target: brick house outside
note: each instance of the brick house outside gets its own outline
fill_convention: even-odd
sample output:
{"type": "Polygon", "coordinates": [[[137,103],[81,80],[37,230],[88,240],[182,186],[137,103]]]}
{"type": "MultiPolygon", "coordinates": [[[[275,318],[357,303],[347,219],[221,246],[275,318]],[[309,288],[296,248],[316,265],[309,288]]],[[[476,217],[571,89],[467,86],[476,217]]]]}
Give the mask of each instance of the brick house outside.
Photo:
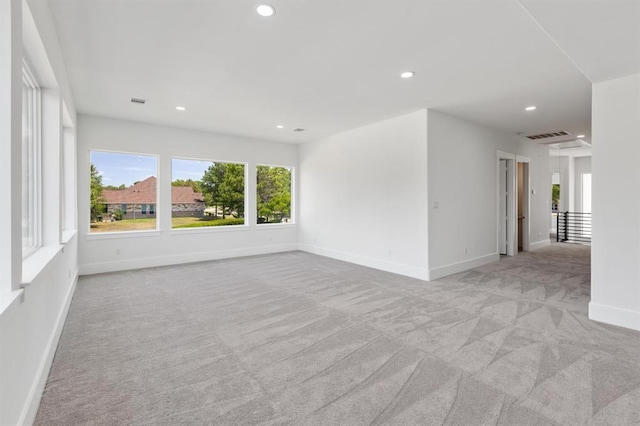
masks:
{"type": "MultiPolygon", "coordinates": [[[[105,219],[111,217],[119,211],[122,212],[122,219],[145,218],[155,218],[157,213],[157,191],[156,193],[157,180],[155,176],[151,176],[146,179],[136,183],[127,188],[120,190],[113,190],[107,189],[103,190],[103,196],[105,200],[105,219]]],[[[205,207],[202,193],[194,192],[192,188],[188,186],[172,186],[172,216],[190,216],[203,217],[205,207]]]]}

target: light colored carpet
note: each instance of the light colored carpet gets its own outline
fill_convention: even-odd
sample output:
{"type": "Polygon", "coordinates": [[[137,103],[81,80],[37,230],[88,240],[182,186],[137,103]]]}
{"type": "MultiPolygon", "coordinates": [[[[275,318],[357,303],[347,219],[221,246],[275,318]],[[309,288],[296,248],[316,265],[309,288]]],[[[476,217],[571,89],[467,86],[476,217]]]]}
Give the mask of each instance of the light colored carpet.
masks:
{"type": "Polygon", "coordinates": [[[640,424],[640,333],[588,321],[586,315],[589,292],[589,247],[554,244],[549,248],[502,260],[493,264],[428,283],[301,252],[297,252],[82,277],[79,282],[37,417],[37,425],[317,424],[336,425],[383,424],[413,425],[640,424]]]}

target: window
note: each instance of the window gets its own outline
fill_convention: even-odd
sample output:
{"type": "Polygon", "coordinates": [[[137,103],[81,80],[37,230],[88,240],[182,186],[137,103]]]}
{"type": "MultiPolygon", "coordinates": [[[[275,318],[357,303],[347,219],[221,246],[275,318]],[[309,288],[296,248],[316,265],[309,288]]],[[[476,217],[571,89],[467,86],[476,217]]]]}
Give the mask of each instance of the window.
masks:
{"type": "Polygon", "coordinates": [[[172,228],[188,228],[218,226],[245,225],[245,165],[237,163],[217,162],[198,160],[173,158],[172,163],[172,228]]]}
{"type": "Polygon", "coordinates": [[[41,118],[40,89],[25,63],[23,70],[22,107],[22,242],[23,258],[35,251],[41,244],[41,169],[40,156],[41,152],[40,137],[41,118]]]}
{"type": "Polygon", "coordinates": [[[96,151],[91,151],[90,156],[91,165],[90,170],[90,233],[155,230],[157,226],[155,210],[149,207],[157,203],[157,157],[149,155],[96,151]]]}
{"type": "Polygon", "coordinates": [[[290,223],[292,217],[291,213],[292,197],[292,167],[280,167],[274,166],[258,165],[256,170],[257,178],[256,184],[257,220],[257,224],[278,223],[290,223]]]}

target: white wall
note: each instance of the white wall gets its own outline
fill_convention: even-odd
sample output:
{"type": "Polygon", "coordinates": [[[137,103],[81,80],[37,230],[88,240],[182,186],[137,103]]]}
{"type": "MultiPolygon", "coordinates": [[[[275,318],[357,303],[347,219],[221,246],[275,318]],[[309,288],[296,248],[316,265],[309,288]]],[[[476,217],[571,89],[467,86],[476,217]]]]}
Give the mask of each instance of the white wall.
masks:
{"type": "Polygon", "coordinates": [[[593,180],[592,195],[593,219],[591,301],[589,305],[589,317],[595,320],[640,330],[640,198],[637,193],[640,186],[640,95],[640,73],[629,76],[593,85],[592,112],[593,116],[592,125],[593,154],[592,159],[593,180]]]}
{"type": "Polygon", "coordinates": [[[516,137],[434,110],[428,110],[429,227],[429,258],[430,274],[432,279],[460,271],[499,259],[497,248],[497,151],[528,157],[530,161],[530,189],[536,192],[530,196],[530,242],[533,249],[549,244],[548,233],[551,193],[551,177],[549,165],[548,149],[530,142],[520,140],[516,137]]]}
{"type": "Polygon", "coordinates": [[[299,147],[300,165],[300,248],[307,251],[384,270],[428,280],[427,212],[427,186],[426,111],[421,111],[376,123],[315,142],[303,145],[299,147]]]}
{"type": "Polygon", "coordinates": [[[574,202],[575,211],[579,212],[583,212],[583,187],[582,174],[592,174],[591,161],[591,157],[575,157],[574,160],[574,171],[575,175],[574,182],[574,194],[575,204],[574,202]]]}
{"type": "Polygon", "coordinates": [[[573,212],[577,211],[575,203],[576,194],[575,187],[575,158],[568,156],[552,157],[559,162],[560,184],[560,200],[559,211],[564,212],[568,211],[573,212]]]}
{"type": "Polygon", "coordinates": [[[65,245],[58,248],[37,276],[30,280],[30,284],[25,291],[23,300],[18,299],[0,315],[0,414],[0,425],[32,424],[35,417],[58,343],[77,281],[77,236],[74,235],[65,245]]]}
{"type": "MultiPolygon", "coordinates": [[[[75,113],[55,31],[46,0],[29,0],[25,3],[18,1],[3,1],[0,7],[0,86],[2,90],[0,109],[1,136],[0,167],[1,172],[0,187],[3,208],[0,214],[0,247],[0,402],[0,425],[29,424],[33,422],[75,286],[77,275],[77,237],[71,228],[62,237],[61,198],[61,164],[62,104],[66,105],[70,122],[66,125],[74,127],[75,113]],[[23,261],[20,241],[21,223],[21,105],[23,44],[25,54],[42,89],[44,111],[43,136],[45,157],[42,162],[47,180],[44,184],[44,206],[54,213],[44,218],[43,247],[23,261]],[[19,288],[20,284],[28,285],[25,290],[19,288]]],[[[76,182],[65,182],[72,188],[76,182]]]]}
{"type": "Polygon", "coordinates": [[[297,149],[295,145],[274,143],[175,128],[90,116],[78,115],[78,177],[79,262],[81,274],[87,274],[179,263],[291,250],[297,249],[297,224],[256,226],[255,201],[255,164],[281,165],[297,167],[297,149]],[[89,235],[89,150],[106,150],[159,155],[159,187],[158,210],[159,231],[151,234],[121,234],[108,238],[104,235],[94,234],[89,235]],[[171,212],[170,197],[172,156],[218,161],[247,162],[248,166],[247,192],[249,196],[247,227],[224,227],[171,230],[171,212]]]}

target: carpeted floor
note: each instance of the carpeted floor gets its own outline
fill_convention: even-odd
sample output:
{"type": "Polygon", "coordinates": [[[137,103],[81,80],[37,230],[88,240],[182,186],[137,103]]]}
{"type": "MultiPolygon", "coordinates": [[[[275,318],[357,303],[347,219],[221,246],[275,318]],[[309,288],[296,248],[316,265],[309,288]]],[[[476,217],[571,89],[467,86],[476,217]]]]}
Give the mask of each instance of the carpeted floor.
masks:
{"type": "Polygon", "coordinates": [[[589,247],[555,245],[429,283],[300,252],[296,252],[90,276],[80,278],[37,417],[37,425],[273,424],[520,425],[640,424],[640,333],[588,321],[586,314],[589,297],[589,247]]]}

